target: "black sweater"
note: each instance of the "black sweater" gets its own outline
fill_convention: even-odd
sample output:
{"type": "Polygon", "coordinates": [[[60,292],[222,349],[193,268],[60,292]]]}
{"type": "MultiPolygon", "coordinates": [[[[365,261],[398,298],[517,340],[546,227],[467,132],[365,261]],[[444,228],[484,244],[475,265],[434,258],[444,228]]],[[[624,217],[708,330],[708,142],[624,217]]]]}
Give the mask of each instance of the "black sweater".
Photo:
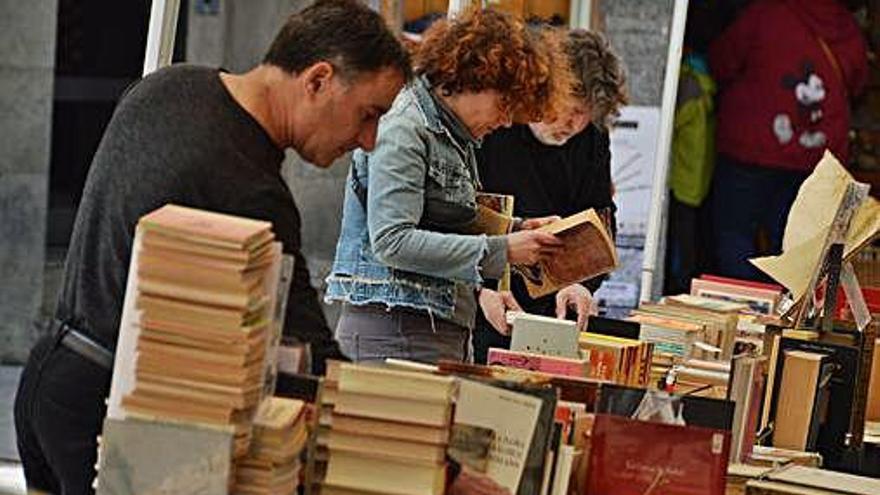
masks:
{"type": "Polygon", "coordinates": [[[285,154],[275,146],[261,126],[227,92],[216,69],[179,65],[158,71],[136,84],[119,103],[94,156],[71,238],[56,317],[78,328],[111,350],[116,344],[135,227],[141,216],[169,202],[269,221],[285,252],[296,257],[284,332],[312,345],[315,372],[323,372],[324,358],[341,356],[310,283],[307,265],[300,251],[300,217],[293,199],[279,172],[285,154]]]}
{"type": "MultiPolygon", "coordinates": [[[[482,188],[488,192],[514,195],[515,215],[525,218],[530,218],[557,215],[564,217],[591,208],[599,209],[608,208],[611,212],[612,231],[614,231],[614,209],[610,169],[610,146],[608,134],[592,124],[561,146],[549,146],[538,141],[527,125],[516,125],[511,128],[498,130],[486,137],[477,155],[482,188]]],[[[536,314],[555,315],[555,293],[536,300],[530,298],[520,277],[512,276],[512,292],[525,311],[536,314]]],[[[584,283],[588,289],[596,290],[601,283],[602,277],[584,283]]]]}

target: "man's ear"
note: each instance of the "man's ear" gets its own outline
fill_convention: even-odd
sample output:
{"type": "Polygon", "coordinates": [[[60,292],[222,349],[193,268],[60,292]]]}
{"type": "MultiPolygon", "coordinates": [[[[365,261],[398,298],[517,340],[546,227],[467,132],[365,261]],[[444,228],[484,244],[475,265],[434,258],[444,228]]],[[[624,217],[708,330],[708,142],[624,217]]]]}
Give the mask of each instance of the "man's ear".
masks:
{"type": "Polygon", "coordinates": [[[322,61],[314,64],[304,70],[302,75],[307,95],[315,95],[322,91],[324,91],[328,88],[330,80],[335,76],[335,69],[332,64],[322,61]]]}

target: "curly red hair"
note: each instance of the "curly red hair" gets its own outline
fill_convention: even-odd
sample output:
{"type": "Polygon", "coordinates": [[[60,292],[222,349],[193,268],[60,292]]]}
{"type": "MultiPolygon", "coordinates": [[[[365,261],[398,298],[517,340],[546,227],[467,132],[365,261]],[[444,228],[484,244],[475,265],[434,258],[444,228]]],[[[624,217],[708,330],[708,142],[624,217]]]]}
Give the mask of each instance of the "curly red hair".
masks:
{"type": "Polygon", "coordinates": [[[504,104],[517,122],[537,121],[554,116],[570,97],[575,83],[562,44],[564,37],[552,30],[531,30],[519,19],[500,11],[472,9],[453,19],[436,21],[425,33],[414,59],[416,73],[425,76],[435,86],[448,95],[464,92],[499,91],[504,104]]]}

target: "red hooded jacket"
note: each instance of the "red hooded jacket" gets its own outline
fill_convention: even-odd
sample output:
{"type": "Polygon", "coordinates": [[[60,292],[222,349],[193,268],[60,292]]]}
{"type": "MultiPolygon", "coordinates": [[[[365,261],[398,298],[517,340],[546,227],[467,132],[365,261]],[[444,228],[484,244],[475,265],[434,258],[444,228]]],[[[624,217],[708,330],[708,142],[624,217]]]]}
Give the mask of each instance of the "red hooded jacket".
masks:
{"type": "Polygon", "coordinates": [[[810,172],[828,147],[844,164],[848,155],[847,135],[850,123],[849,99],[861,92],[867,80],[866,45],[852,14],[837,0],[754,0],[740,15],[732,25],[713,42],[709,53],[712,73],[720,87],[717,117],[717,151],[739,161],[777,168],[810,172]]]}

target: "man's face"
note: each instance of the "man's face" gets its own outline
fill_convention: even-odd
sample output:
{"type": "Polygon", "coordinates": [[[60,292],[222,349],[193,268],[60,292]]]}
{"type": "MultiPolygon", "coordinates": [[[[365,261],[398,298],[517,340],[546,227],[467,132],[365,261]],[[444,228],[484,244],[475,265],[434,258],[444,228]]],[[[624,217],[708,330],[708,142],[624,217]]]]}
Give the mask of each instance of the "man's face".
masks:
{"type": "Polygon", "coordinates": [[[310,95],[303,122],[304,131],[294,147],[301,156],[311,163],[322,168],[329,167],[340,156],[359,147],[370,152],[375,146],[379,118],[388,111],[404,83],[403,74],[398,70],[390,67],[377,71],[358,75],[351,80],[346,80],[337,72],[323,82],[324,87],[310,95]]]}
{"type": "Polygon", "coordinates": [[[544,122],[533,123],[529,124],[533,133],[538,140],[545,144],[549,145],[560,146],[566,143],[570,138],[584,130],[591,121],[591,109],[589,104],[581,100],[577,102],[573,100],[559,116],[555,120],[544,122]]]}

